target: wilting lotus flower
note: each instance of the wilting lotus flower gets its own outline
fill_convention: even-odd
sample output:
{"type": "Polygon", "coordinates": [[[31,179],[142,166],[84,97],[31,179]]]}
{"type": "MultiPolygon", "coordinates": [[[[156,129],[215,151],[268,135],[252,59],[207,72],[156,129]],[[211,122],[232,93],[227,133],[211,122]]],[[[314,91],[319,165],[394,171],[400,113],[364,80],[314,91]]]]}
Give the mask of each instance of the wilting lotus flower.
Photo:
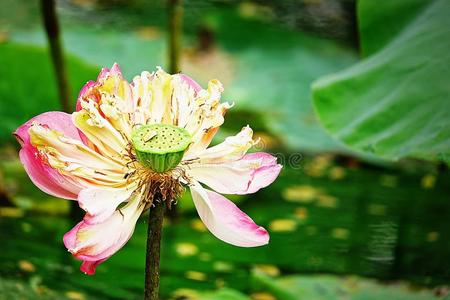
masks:
{"type": "Polygon", "coordinates": [[[73,255],[82,261],[81,270],[88,274],[93,274],[97,265],[109,258],[128,241],[141,214],[152,205],[153,199],[164,201],[169,206],[182,190],[182,186],[188,186],[199,215],[206,226],[217,238],[236,246],[251,247],[267,244],[269,239],[267,231],[256,224],[234,204],[218,193],[229,194],[244,194],[253,193],[273,182],[279,174],[281,167],[273,156],[266,153],[245,154],[254,144],[250,127],[244,127],[237,135],[226,138],[221,144],[207,148],[215,134],[224,121],[223,115],[232,106],[228,103],[220,103],[222,84],[216,80],[210,80],[207,89],[203,89],[189,77],[181,74],[169,75],[159,68],[155,73],[144,72],[129,84],[123,77],[117,63],[110,69],[103,69],[95,82],[90,81],[80,90],[75,113],[47,112],[35,117],[17,129],[15,135],[22,146],[20,158],[30,178],[41,190],[56,197],[77,200],[81,208],[86,211],[85,218],[64,236],[64,244],[73,255]],[[217,192],[204,188],[202,184],[206,185],[217,192]]]}

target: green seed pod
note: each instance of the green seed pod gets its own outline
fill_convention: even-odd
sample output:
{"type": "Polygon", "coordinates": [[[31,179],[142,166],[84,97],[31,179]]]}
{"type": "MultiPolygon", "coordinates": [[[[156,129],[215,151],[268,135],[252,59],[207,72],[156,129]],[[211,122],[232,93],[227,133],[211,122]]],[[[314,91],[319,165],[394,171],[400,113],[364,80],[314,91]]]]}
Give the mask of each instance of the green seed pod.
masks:
{"type": "Polygon", "coordinates": [[[159,173],[163,173],[176,167],[181,161],[185,151],[192,141],[189,133],[183,128],[171,125],[163,124],[154,124],[150,125],[142,125],[132,133],[132,141],[138,161],[143,165],[159,173]]]}

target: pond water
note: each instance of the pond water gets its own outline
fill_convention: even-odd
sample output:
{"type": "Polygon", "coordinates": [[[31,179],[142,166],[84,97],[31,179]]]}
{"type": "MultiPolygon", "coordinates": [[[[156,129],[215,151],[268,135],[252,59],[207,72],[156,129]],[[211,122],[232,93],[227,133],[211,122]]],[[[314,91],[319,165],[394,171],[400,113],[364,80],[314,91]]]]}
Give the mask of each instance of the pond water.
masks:
{"type": "MultiPolygon", "coordinates": [[[[410,161],[393,164],[366,157],[350,158],[348,150],[331,138],[317,122],[310,100],[310,83],[320,76],[338,71],[357,61],[357,52],[351,44],[295,30],[273,16],[264,6],[234,3],[226,5],[215,1],[187,1],[183,58],[183,69],[204,85],[210,78],[219,78],[225,85],[225,99],[235,102],[216,141],[250,123],[262,141],[262,150],[277,153],[285,166],[280,177],[272,186],[248,197],[230,197],[251,217],[271,233],[270,245],[254,249],[236,248],[218,240],[205,230],[194,209],[189,194],[179,200],[176,220],[166,220],[163,237],[161,269],[163,299],[252,299],[257,300],[290,299],[397,299],[402,300],[443,299],[450,282],[450,218],[450,175],[437,166],[410,161]]],[[[10,133],[19,125],[38,113],[59,109],[51,66],[39,18],[37,1],[9,1],[5,5],[11,8],[0,13],[0,86],[0,99],[14,99],[14,105],[0,105],[0,112],[0,299],[141,299],[144,273],[146,218],[142,217],[132,238],[122,250],[98,267],[96,275],[89,277],[79,272],[79,262],[73,259],[63,246],[62,235],[78,222],[69,218],[69,202],[48,197],[32,185],[17,158],[17,148],[10,133]]],[[[119,61],[128,80],[144,69],[151,70],[166,63],[165,11],[162,2],[150,5],[135,1],[119,8],[102,5],[103,1],[58,1],[73,97],[86,81],[95,78],[100,68],[119,61]]],[[[288,23],[288,13],[282,21],[288,23]]]]}
{"type": "MultiPolygon", "coordinates": [[[[364,286],[365,280],[347,275],[357,275],[375,278],[387,282],[407,280],[418,285],[436,286],[447,283],[450,277],[449,243],[447,239],[450,221],[441,218],[450,212],[448,197],[448,176],[423,173],[410,173],[374,168],[363,168],[336,161],[332,155],[323,155],[304,158],[299,168],[285,167],[280,178],[273,186],[250,197],[235,198],[241,208],[257,222],[268,229],[271,235],[270,244],[265,247],[250,249],[233,247],[214,238],[203,226],[192,207],[189,195],[180,199],[177,220],[165,222],[162,251],[162,294],[166,298],[191,291],[203,292],[226,287],[247,295],[266,291],[282,299],[298,299],[291,295],[317,292],[319,299],[322,292],[338,299],[334,285],[344,278],[364,286]],[[316,277],[311,275],[324,273],[341,274],[337,277],[316,277]],[[317,285],[324,285],[324,290],[313,288],[317,285]]],[[[90,278],[77,271],[79,263],[71,258],[62,244],[62,235],[76,223],[65,216],[49,216],[48,212],[68,209],[66,201],[54,199],[35,200],[35,208],[42,213],[2,217],[0,221],[2,246],[0,254],[0,274],[2,279],[43,290],[42,295],[49,295],[50,291],[64,293],[74,291],[89,295],[88,299],[140,299],[142,290],[146,228],[145,217],[141,219],[131,240],[123,249],[99,267],[96,275],[90,278]]],[[[8,178],[19,178],[20,166],[15,169],[10,162],[6,168],[6,182],[11,184],[8,178]]],[[[382,289],[405,289],[404,298],[409,294],[404,286],[393,288],[391,283],[382,289]]],[[[351,295],[359,290],[350,290],[344,293],[351,295]]],[[[380,288],[372,282],[374,290],[380,288]]]]}

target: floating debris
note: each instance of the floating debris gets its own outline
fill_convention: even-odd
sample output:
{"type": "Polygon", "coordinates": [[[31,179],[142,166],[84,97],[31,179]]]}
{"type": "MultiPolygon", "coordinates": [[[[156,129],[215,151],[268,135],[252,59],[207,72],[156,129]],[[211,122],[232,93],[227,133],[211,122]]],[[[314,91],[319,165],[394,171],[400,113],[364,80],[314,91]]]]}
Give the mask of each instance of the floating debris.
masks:
{"type": "Polygon", "coordinates": [[[421,180],[421,187],[424,189],[430,189],[434,188],[436,181],[436,176],[432,174],[428,174],[424,176],[423,176],[421,180]]]}
{"type": "Polygon", "coordinates": [[[344,240],[349,238],[349,233],[350,233],[348,229],[342,228],[334,228],[331,233],[331,235],[333,238],[340,239],[344,240]]]}
{"type": "Polygon", "coordinates": [[[297,227],[297,222],[293,221],[295,220],[287,219],[277,219],[270,222],[269,227],[271,231],[276,232],[288,232],[295,231],[297,227]]]}
{"type": "Polygon", "coordinates": [[[188,271],[185,273],[185,277],[192,280],[201,281],[205,281],[207,277],[208,276],[204,273],[197,271],[188,271]]]}
{"type": "Polygon", "coordinates": [[[191,243],[179,243],[174,247],[176,247],[176,251],[178,255],[183,257],[196,255],[197,254],[199,249],[198,248],[197,246],[191,243]]]}

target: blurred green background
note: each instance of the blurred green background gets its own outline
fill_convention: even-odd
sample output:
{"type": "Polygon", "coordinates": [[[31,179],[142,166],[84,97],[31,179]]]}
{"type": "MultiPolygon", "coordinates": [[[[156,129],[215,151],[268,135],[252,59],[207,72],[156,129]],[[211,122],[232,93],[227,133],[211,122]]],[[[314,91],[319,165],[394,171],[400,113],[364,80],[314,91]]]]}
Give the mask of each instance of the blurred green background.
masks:
{"type": "MultiPolygon", "coordinates": [[[[251,249],[233,247],[217,240],[204,228],[187,194],[178,202],[178,218],[165,221],[161,265],[161,292],[163,299],[304,299],[308,300],[361,299],[450,299],[450,217],[450,92],[448,82],[450,55],[450,1],[394,0],[386,3],[372,0],[296,0],[218,1],[184,0],[181,69],[204,86],[209,79],[218,78],[225,86],[224,100],[235,102],[214,143],[250,123],[262,141],[258,149],[277,154],[284,167],[279,179],[269,187],[253,195],[232,197],[246,213],[271,233],[269,246],[251,249]]],[[[64,248],[61,237],[77,222],[69,217],[69,203],[40,192],[29,180],[17,156],[19,146],[10,133],[25,121],[42,112],[61,109],[38,0],[0,0],[0,299],[141,299],[143,290],[146,226],[145,217],[139,221],[134,235],[124,248],[99,267],[95,276],[87,276],[78,271],[79,265],[64,248]]],[[[121,0],[57,0],[57,11],[61,27],[73,105],[79,90],[86,81],[96,78],[100,68],[119,63],[128,81],[144,70],[154,71],[157,65],[167,69],[167,1],[121,0]]]]}

